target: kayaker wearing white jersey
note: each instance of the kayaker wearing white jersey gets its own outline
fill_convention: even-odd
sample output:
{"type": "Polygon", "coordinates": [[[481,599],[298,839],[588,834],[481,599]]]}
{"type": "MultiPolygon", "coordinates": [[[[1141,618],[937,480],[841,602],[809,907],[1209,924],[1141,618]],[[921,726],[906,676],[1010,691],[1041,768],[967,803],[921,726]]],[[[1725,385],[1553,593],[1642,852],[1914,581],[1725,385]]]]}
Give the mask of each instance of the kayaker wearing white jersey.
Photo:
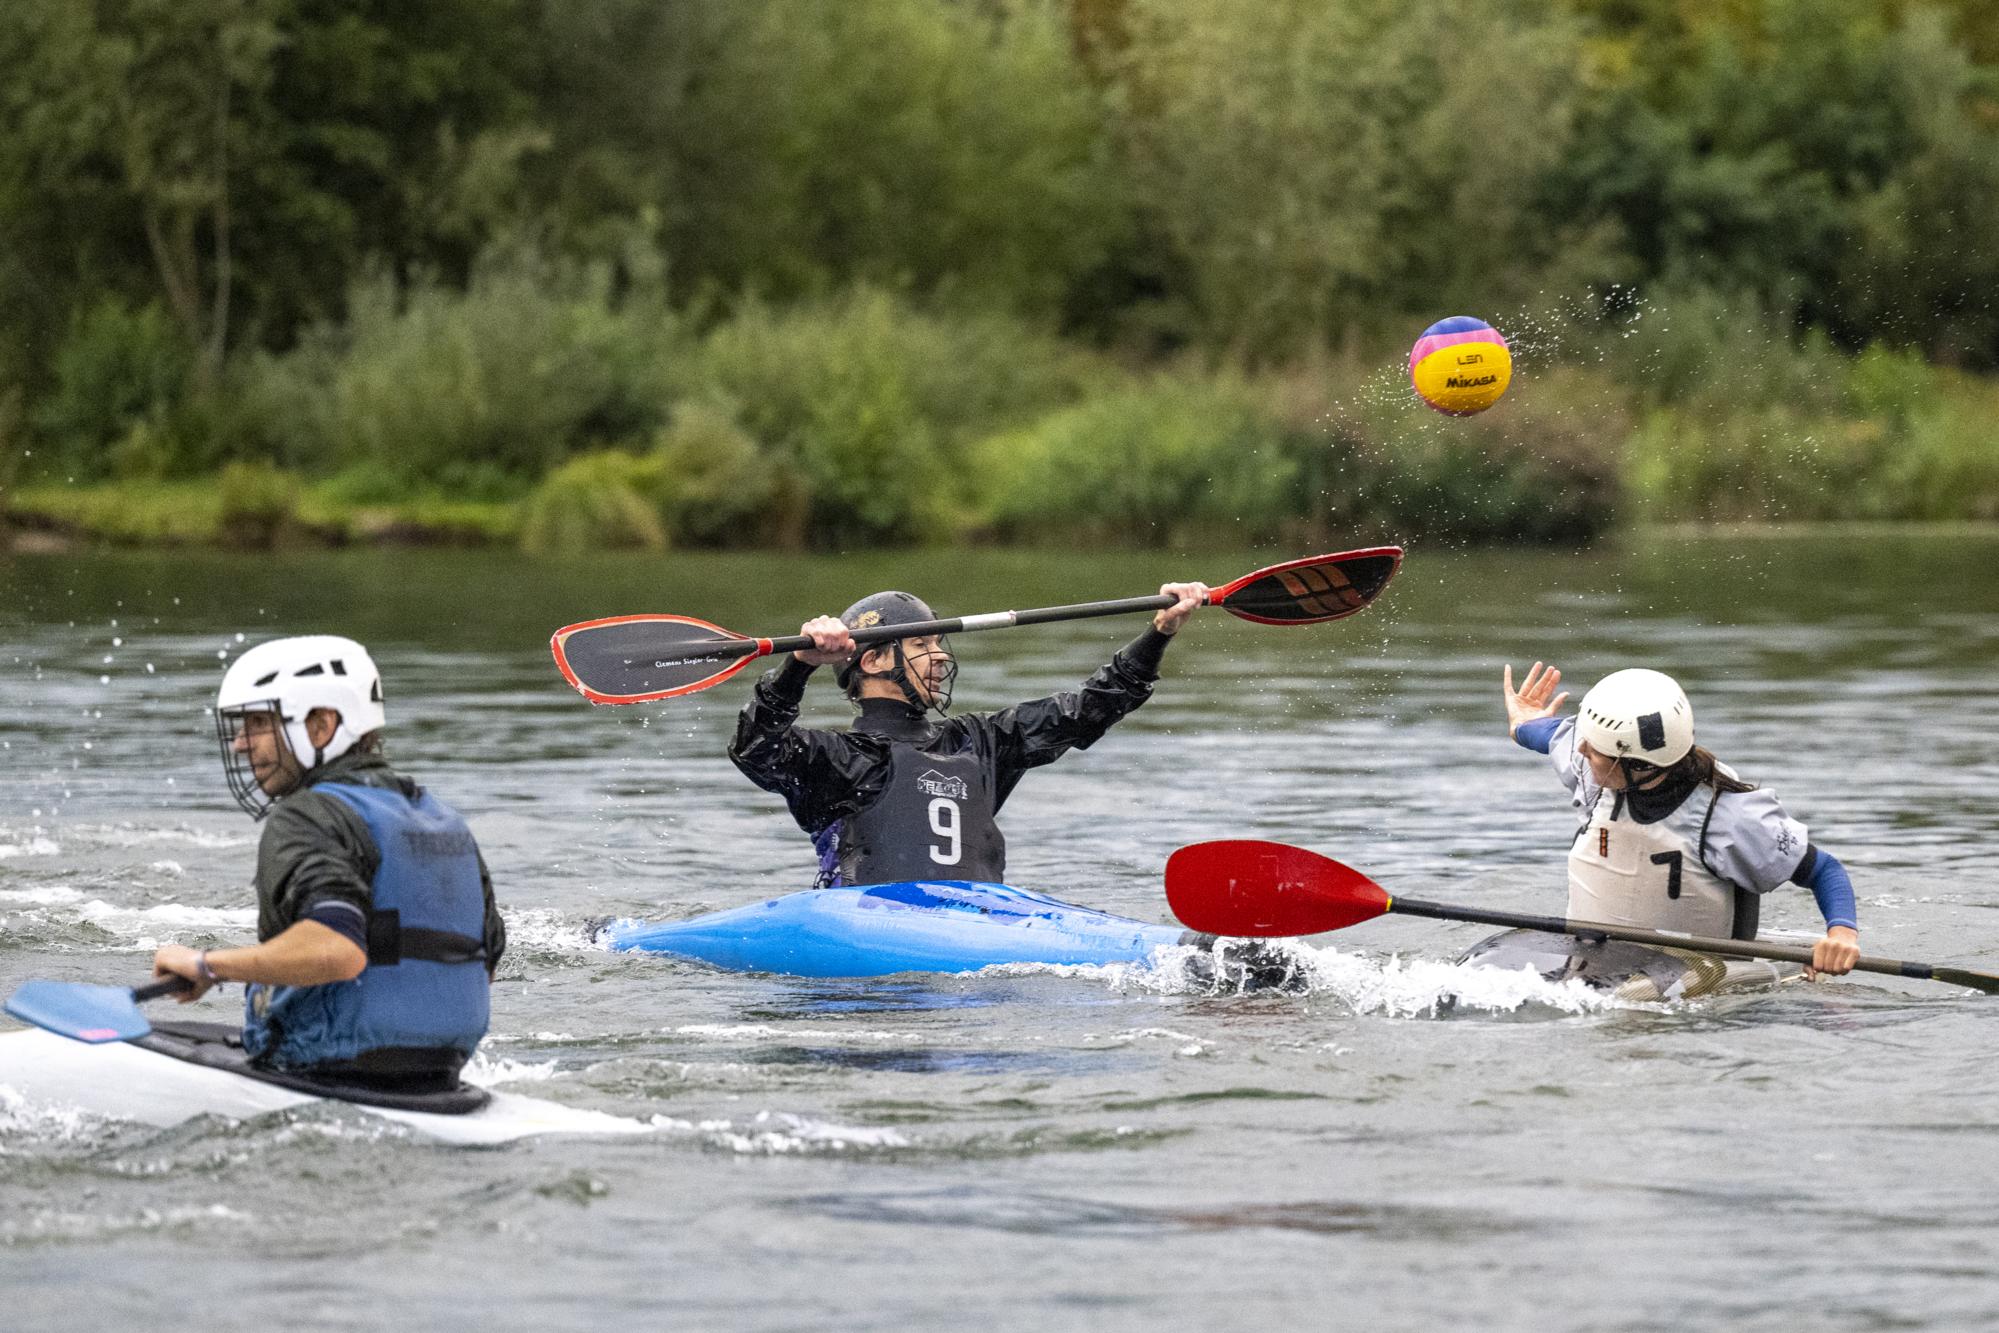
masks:
{"type": "Polygon", "coordinates": [[[1504,669],[1504,700],[1511,733],[1519,745],[1549,755],[1583,822],[1570,849],[1567,918],[1717,937],[1755,939],[1762,895],[1789,881],[1811,889],[1826,923],[1826,934],[1814,944],[1812,971],[1841,974],[1851,971],[1859,955],[1854,895],[1846,870],[1830,853],[1810,843],[1805,826],[1788,815],[1771,792],[1748,783],[1695,742],[1692,708],[1673,678],[1651,669],[1614,671],[1584,695],[1574,718],[1557,717],[1568,694],[1555,694],[1561,672],[1536,661],[1516,691],[1510,664],[1504,669]]]}
{"type": "Polygon", "coordinates": [[[906,592],[884,592],[862,599],[837,618],[822,615],[800,629],[816,646],[793,654],[761,680],[741,715],[729,757],[756,785],[784,797],[795,820],[813,839],[820,858],[819,887],[929,879],[1004,882],[1006,844],[994,818],[1025,771],[1090,745],[1151,695],[1165,646],[1209,593],[1202,583],[1168,583],[1160,592],[1179,599],[1076,692],[1067,692],[990,713],[946,716],[958,666],[946,642],[935,635],[889,641],[856,654],[852,630],[937,620],[928,605],[906,592]],[[816,666],[831,665],[860,715],[849,732],[809,729],[795,725],[806,684],[816,666]]]}
{"type": "Polygon", "coordinates": [[[155,953],[155,975],[179,975],[194,984],[180,999],[191,1002],[221,980],[248,982],[242,1044],[262,1065],[410,1091],[455,1085],[460,1068],[487,1030],[489,981],[506,943],[484,861],[462,816],[389,766],[381,752],[385,715],[380,674],[360,643],[331,635],[267,641],[242,654],[223,677],[215,712],[225,772],[238,803],[263,824],[255,876],[259,907],[258,945],[201,951],[171,944],[155,953]]]}

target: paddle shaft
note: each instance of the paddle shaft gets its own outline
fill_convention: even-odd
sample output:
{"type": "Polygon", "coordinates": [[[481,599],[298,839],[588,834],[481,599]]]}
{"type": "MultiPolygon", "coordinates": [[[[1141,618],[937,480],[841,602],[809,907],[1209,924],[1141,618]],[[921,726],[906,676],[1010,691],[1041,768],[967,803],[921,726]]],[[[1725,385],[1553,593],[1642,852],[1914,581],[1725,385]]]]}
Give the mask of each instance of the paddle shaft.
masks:
{"type": "MultiPolygon", "coordinates": [[[[1654,946],[1740,957],[1786,961],[1809,965],[1813,959],[1811,948],[1678,934],[1511,912],[1462,908],[1391,896],[1387,910],[1400,914],[1588,937],[1601,937],[1654,946]]],[[[1990,992],[1999,991],[1999,977],[1957,968],[1863,956],[1855,963],[1856,970],[1959,984],[1990,992]]]]}
{"type": "MultiPolygon", "coordinates": [[[[1016,611],[998,612],[862,629],[850,632],[854,643],[863,646],[906,638],[970,632],[1166,609],[1176,604],[1178,599],[1162,593],[1149,596],[1016,611]]],[[[809,636],[795,635],[772,639],[739,639],[713,640],[658,652],[652,659],[656,664],[771,655],[810,649],[816,646],[809,636]]]]}
{"type": "Polygon", "coordinates": [[[156,980],[148,984],[135,988],[131,992],[134,1003],[141,1003],[175,994],[192,988],[192,983],[184,977],[176,975],[156,980]]]}

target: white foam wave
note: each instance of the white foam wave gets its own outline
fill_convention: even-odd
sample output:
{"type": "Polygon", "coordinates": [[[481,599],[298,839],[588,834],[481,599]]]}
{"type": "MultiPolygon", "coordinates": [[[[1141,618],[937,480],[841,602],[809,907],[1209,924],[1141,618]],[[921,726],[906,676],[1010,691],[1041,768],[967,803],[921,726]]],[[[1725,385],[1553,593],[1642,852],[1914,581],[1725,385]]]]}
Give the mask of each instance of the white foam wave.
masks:
{"type": "Polygon", "coordinates": [[[87,1136],[102,1120],[78,1108],[31,1101],[12,1088],[0,1084],[0,1157],[10,1152],[9,1139],[20,1138],[42,1141],[72,1141],[87,1136]]]}
{"type": "Polygon", "coordinates": [[[655,1114],[649,1122],[653,1127],[698,1137],[711,1144],[739,1154],[764,1156],[902,1148],[911,1142],[894,1128],[847,1126],[815,1121],[789,1113],[761,1111],[745,1127],[728,1120],[687,1121],[655,1114]]]}
{"type": "Polygon", "coordinates": [[[1580,981],[1550,982],[1528,966],[1513,970],[1461,965],[1437,960],[1390,958],[1383,962],[1328,949],[1311,951],[1312,989],[1331,991],[1359,1013],[1402,1018],[1433,1015],[1452,1003],[1459,1009],[1511,1014],[1529,1006],[1542,1006],[1573,1015],[1629,1006],[1580,981]]]}
{"type": "Polygon", "coordinates": [[[482,1051],[475,1053],[461,1071],[462,1081],[481,1087],[489,1087],[508,1082],[545,1082],[558,1077],[558,1063],[554,1060],[538,1063],[524,1062],[505,1057],[489,1057],[482,1051]]]}
{"type": "Polygon", "coordinates": [[[662,1030],[671,1034],[704,1038],[734,1039],[781,1038],[788,1040],[898,1042],[936,1042],[935,1036],[928,1034],[872,1030],[820,1029],[758,1024],[694,1024],[662,1030]]]}
{"type": "Polygon", "coordinates": [[[57,906],[81,901],[83,895],[80,890],[60,886],[48,888],[23,890],[0,890],[0,903],[15,903],[34,906],[57,906]]]}
{"type": "Polygon", "coordinates": [[[255,845],[256,838],[210,833],[184,826],[149,828],[121,823],[112,825],[82,824],[68,827],[65,834],[91,844],[118,847],[133,847],[158,843],[171,843],[205,849],[225,849],[255,845]]]}
{"type": "Polygon", "coordinates": [[[1150,1039],[1160,1039],[1185,1043],[1197,1040],[1193,1035],[1159,1027],[1132,1029],[1117,1033],[1101,1039],[1105,1044],[1124,1045],[1150,1039]]]}
{"type": "Polygon", "coordinates": [[[502,914],[507,930],[509,951],[544,953],[578,957],[602,953],[606,947],[593,938],[588,924],[550,909],[528,909],[510,910],[503,908],[502,914]]]}
{"type": "Polygon", "coordinates": [[[220,1222],[238,1225],[255,1223],[255,1216],[218,1203],[205,1205],[186,1205],[163,1209],[144,1208],[135,1213],[117,1216],[97,1216],[67,1212],[46,1212],[15,1219],[0,1230],[0,1237],[11,1239],[95,1239],[130,1233],[149,1233],[192,1225],[220,1222]]]}
{"type": "Polygon", "coordinates": [[[301,1116],[296,1112],[285,1112],[289,1120],[274,1134],[273,1143],[281,1145],[307,1139],[373,1143],[407,1137],[409,1132],[405,1126],[338,1106],[313,1108],[322,1114],[301,1116]]]}
{"type": "MultiPolygon", "coordinates": [[[[1399,1018],[1431,1016],[1450,1008],[1510,1014],[1528,1006],[1542,1006],[1573,1014],[1634,1006],[1578,981],[1552,983],[1528,968],[1508,971],[1427,959],[1377,958],[1291,940],[1281,946],[1291,959],[1304,994],[1332,997],[1358,1013],[1399,1018]]],[[[1213,969],[1205,964],[1212,951],[1194,946],[1168,946],[1156,951],[1150,963],[1093,965],[1051,964],[1011,964],[987,971],[1100,979],[1113,989],[1172,995],[1208,994],[1214,992],[1213,969]]]]}
{"type": "Polygon", "coordinates": [[[11,914],[13,926],[18,929],[22,923],[38,923],[44,927],[89,926],[114,938],[111,950],[140,950],[155,948],[164,936],[182,938],[201,936],[228,938],[246,936],[254,931],[258,915],[254,908],[213,908],[171,903],[139,907],[87,897],[77,888],[59,885],[33,889],[0,890],[0,913],[11,914]]]}
{"type": "Polygon", "coordinates": [[[32,836],[21,842],[0,842],[0,860],[24,856],[52,856],[60,854],[61,848],[57,843],[45,837],[32,836]]]}
{"type": "Polygon", "coordinates": [[[254,908],[234,909],[193,907],[179,904],[166,904],[145,908],[133,908],[93,899],[80,905],[75,914],[78,919],[113,934],[123,934],[135,931],[149,932],[163,928],[196,929],[207,931],[229,931],[255,928],[257,913],[254,908]]]}

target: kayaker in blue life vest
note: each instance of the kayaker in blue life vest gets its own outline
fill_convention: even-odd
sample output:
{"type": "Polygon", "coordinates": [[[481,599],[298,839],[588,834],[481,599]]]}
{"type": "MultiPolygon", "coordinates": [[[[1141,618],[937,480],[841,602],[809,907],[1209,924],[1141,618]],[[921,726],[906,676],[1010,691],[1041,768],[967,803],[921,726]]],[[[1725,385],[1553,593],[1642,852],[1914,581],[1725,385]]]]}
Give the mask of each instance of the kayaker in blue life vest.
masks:
{"type": "Polygon", "coordinates": [[[248,982],[242,1044],[261,1064],[347,1082],[416,1091],[456,1086],[459,1070],[487,1031],[489,982],[506,944],[486,865],[462,816],[389,766],[382,753],[385,714],[380,674],[362,645],[340,636],[308,636],[268,641],[242,654],[225,674],[214,710],[225,772],[236,800],[263,826],[255,874],[260,919],[256,946],[199,951],[173,944],[155,953],[154,973],[189,979],[188,1003],[222,980],[248,982]]]}
{"type": "Polygon", "coordinates": [[[1811,972],[1848,973],[1859,957],[1855,901],[1849,875],[1832,854],[1811,843],[1805,826],[1787,814],[1773,792],[1750,784],[1694,741],[1693,710],[1676,681],[1657,671],[1631,668],[1609,674],[1582,697],[1577,717],[1561,718],[1560,671],[1536,661],[1516,691],[1509,663],[1502,678],[1510,732],[1520,746],[1549,755],[1583,822],[1570,850],[1568,919],[1747,940],[1756,938],[1762,897],[1788,881],[1811,889],[1826,924],[1825,935],[1813,944],[1811,972]]]}
{"type": "Polygon", "coordinates": [[[784,798],[797,824],[812,837],[819,856],[819,887],[917,880],[1005,881],[1005,840],[994,818],[1026,771],[1088,746],[1150,697],[1165,647],[1207,595],[1206,584],[1165,583],[1160,592],[1178,599],[1077,690],[987,713],[947,715],[957,664],[946,641],[934,635],[889,641],[857,653],[851,631],[938,619],[922,599],[901,591],[878,592],[853,604],[840,616],[809,619],[800,630],[816,647],[794,653],[760,680],[742,714],[728,754],[755,784],[784,798]],[[796,724],[808,678],[821,665],[838,665],[837,680],[859,712],[849,731],[809,729],[796,724]]]}

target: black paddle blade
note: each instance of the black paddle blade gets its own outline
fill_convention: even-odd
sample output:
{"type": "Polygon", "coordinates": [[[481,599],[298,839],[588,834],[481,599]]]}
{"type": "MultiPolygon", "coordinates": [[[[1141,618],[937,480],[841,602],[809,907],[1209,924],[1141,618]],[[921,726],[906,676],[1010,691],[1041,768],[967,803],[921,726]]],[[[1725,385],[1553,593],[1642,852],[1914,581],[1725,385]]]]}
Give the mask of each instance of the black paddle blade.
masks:
{"type": "Polygon", "coordinates": [[[1975,989],[1987,994],[1999,994],[1999,975],[1951,966],[1932,966],[1929,970],[1930,978],[1937,981],[1975,989]]]}
{"type": "Polygon", "coordinates": [[[1294,625],[1330,622],[1359,612],[1379,596],[1399,567],[1403,549],[1391,546],[1325,555],[1289,562],[1251,573],[1212,593],[1209,602],[1241,618],[1263,624],[1294,625]]]}
{"type": "Polygon", "coordinates": [[[597,704],[627,704],[662,699],[695,692],[726,680],[768,649],[768,640],[747,640],[721,627],[689,617],[662,614],[619,617],[581,623],[556,631],[550,648],[564,677],[584,696],[597,704]]]}

